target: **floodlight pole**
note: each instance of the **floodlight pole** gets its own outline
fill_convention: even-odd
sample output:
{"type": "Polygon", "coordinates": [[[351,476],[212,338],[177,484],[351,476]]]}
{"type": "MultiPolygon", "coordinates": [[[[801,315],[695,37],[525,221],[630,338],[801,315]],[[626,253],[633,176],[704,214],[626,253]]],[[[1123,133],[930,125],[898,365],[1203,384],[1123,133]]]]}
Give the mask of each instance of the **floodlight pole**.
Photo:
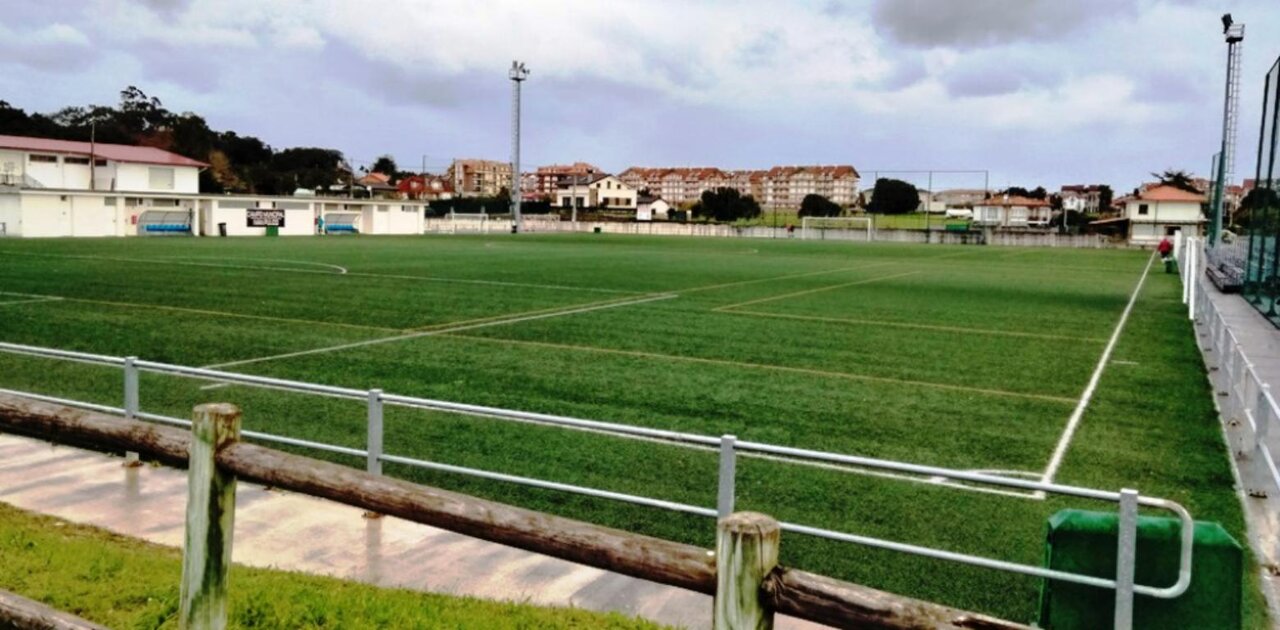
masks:
{"type": "Polygon", "coordinates": [[[1212,201],[1213,221],[1208,241],[1211,246],[1218,240],[1222,227],[1225,198],[1225,187],[1233,178],[1239,94],[1239,74],[1241,58],[1241,44],[1244,38],[1244,24],[1235,24],[1230,14],[1224,14],[1221,19],[1223,27],[1224,39],[1228,46],[1227,68],[1225,89],[1221,148],[1212,201]]]}
{"type": "Polygon", "coordinates": [[[522,227],[521,202],[520,145],[521,115],[521,85],[528,77],[529,72],[523,62],[513,61],[509,73],[509,77],[512,82],[513,92],[512,127],[512,184],[510,189],[513,224],[513,233],[518,233],[522,227]]]}

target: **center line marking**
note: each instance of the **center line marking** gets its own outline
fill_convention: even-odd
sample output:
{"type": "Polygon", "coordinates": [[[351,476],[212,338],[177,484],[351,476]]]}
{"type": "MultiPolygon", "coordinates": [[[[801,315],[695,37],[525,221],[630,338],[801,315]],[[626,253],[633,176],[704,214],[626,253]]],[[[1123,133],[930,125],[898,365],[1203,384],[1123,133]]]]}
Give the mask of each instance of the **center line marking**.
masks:
{"type": "Polygon", "coordinates": [[[746,306],[790,298],[805,295],[876,282],[913,275],[924,272],[917,270],[849,282],[840,284],[821,287],[761,298],[715,308],[713,311],[726,311],[746,306]]]}

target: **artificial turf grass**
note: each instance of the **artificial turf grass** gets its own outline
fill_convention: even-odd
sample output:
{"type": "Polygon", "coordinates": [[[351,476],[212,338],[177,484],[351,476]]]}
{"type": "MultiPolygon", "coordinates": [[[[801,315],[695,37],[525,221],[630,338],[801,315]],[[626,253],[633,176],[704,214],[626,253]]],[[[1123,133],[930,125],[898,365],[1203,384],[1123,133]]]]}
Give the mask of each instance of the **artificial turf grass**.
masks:
{"type": "MultiPolygon", "coordinates": [[[[117,535],[98,529],[26,512],[0,502],[0,587],[113,628],[176,628],[181,561],[180,551],[117,535]]],[[[242,567],[233,565],[228,583],[229,628],[658,628],[656,624],[619,615],[564,608],[551,608],[415,592],[402,589],[382,589],[358,583],[298,573],[242,567]]]]}
{"type": "MultiPolygon", "coordinates": [[[[905,322],[931,322],[953,311],[965,322],[1012,330],[1044,329],[1108,337],[1148,254],[1122,251],[1020,251],[1011,259],[1003,249],[719,240],[524,236],[519,238],[369,239],[314,243],[304,240],[203,240],[197,246],[248,258],[297,258],[393,273],[422,273],[653,291],[698,289],[675,300],[470,332],[491,339],[430,338],[244,367],[254,373],[707,433],[736,432],[741,438],[965,468],[1042,468],[1071,409],[1067,405],[882,383],[867,384],[762,370],[502,343],[504,339],[562,342],[869,372],[910,378],[1077,395],[1102,348],[1095,342],[1077,344],[1028,339],[985,342],[964,335],[904,334],[886,328],[777,322],[710,311],[724,305],[921,268],[929,271],[890,283],[854,286],[761,306],[827,315],[873,310],[905,322]]],[[[743,460],[739,505],[798,522],[1037,564],[1045,517],[1071,502],[1036,503],[907,483],[743,460]]],[[[706,505],[714,499],[714,456],[548,429],[388,410],[388,452],[706,505]]],[[[796,536],[784,543],[785,562],[890,590],[1026,621],[1035,610],[1035,580],[796,536]]],[[[192,404],[216,397],[245,404],[247,427],[361,447],[364,429],[361,405],[234,388],[206,392],[159,377],[143,381],[144,408],[186,417],[192,404]]],[[[439,473],[388,466],[393,474],[539,509],[708,546],[711,530],[708,520],[439,473]]],[[[376,308],[385,291],[330,293],[328,276],[295,274],[317,315],[338,298],[376,308]]],[[[29,384],[70,388],[118,405],[119,381],[108,378],[81,385],[69,371],[55,384],[31,374],[29,384]]],[[[224,336],[220,345],[249,356],[261,355],[240,328],[277,328],[267,322],[215,329],[224,336]]],[[[77,339],[87,350],[104,343],[86,329],[86,323],[60,329],[54,320],[33,337],[77,339]]],[[[134,247],[164,253],[171,244],[95,240],[82,247],[108,253],[134,247]]],[[[201,351],[178,336],[159,343],[172,356],[201,351]]],[[[255,274],[228,269],[216,286],[233,287],[255,274]]],[[[0,338],[29,330],[0,320],[0,338]]],[[[235,308],[255,311],[259,304],[230,295],[235,308]]],[[[3,381],[17,380],[12,364],[0,363],[3,381]]],[[[1172,455],[1158,447],[1145,450],[1156,463],[1172,455]]],[[[75,253],[81,243],[53,242],[49,247],[75,253]]],[[[139,321],[124,330],[145,331],[150,322],[139,321]]]]}

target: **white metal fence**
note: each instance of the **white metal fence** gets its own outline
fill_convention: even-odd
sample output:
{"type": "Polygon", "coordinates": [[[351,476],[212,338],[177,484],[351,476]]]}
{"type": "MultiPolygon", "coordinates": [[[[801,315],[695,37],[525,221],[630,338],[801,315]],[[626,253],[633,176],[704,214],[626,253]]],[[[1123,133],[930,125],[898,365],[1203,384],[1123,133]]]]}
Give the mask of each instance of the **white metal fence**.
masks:
{"type": "Polygon", "coordinates": [[[362,458],[369,473],[381,474],[384,462],[612,500],[706,517],[722,517],[734,513],[736,464],[738,457],[764,458],[798,465],[839,466],[1058,495],[1115,503],[1120,507],[1116,578],[1108,579],[793,523],[780,523],[785,531],[962,564],[1113,590],[1116,596],[1116,628],[1130,628],[1134,594],[1167,599],[1177,598],[1189,587],[1191,576],[1193,521],[1187,510],[1175,501],[1142,495],[1131,489],[1112,491],[1011,478],[975,472],[740,440],[732,435],[712,436],[391,394],[378,389],[361,390],[141,360],[135,357],[117,357],[0,342],[0,352],[122,368],[123,408],[7,389],[0,392],[147,421],[190,427],[190,420],[142,411],[139,401],[139,371],[365,402],[367,410],[366,448],[361,449],[254,431],[241,432],[247,438],[362,458]],[[717,504],[714,508],[430,461],[386,452],[383,440],[383,409],[385,405],[429,410],[554,427],[718,452],[717,504]],[[1134,584],[1138,506],[1171,511],[1180,522],[1179,572],[1176,583],[1164,587],[1134,584]]]}
{"type": "Polygon", "coordinates": [[[1202,346],[1210,352],[1206,362],[1221,374],[1219,391],[1221,416],[1228,421],[1240,421],[1240,426],[1247,429],[1244,442],[1239,449],[1247,460],[1265,466],[1263,478],[1270,479],[1275,489],[1280,490],[1280,474],[1268,442],[1271,426],[1280,419],[1280,409],[1268,383],[1263,380],[1239,339],[1210,295],[1211,288],[1205,284],[1204,264],[1204,244],[1202,239],[1188,238],[1180,249],[1184,254],[1182,261],[1183,302],[1188,305],[1188,316],[1196,325],[1202,346]]]}

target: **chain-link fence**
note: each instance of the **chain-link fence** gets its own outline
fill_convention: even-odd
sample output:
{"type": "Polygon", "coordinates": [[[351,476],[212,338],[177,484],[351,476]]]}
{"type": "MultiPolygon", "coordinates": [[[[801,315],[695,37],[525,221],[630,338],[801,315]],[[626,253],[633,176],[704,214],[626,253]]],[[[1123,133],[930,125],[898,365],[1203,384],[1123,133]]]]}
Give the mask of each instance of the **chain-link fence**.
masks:
{"type": "Polygon", "coordinates": [[[1280,327],[1280,259],[1277,255],[1277,243],[1280,238],[1280,180],[1280,167],[1277,163],[1278,120],[1280,116],[1280,57],[1266,75],[1254,187],[1249,191],[1242,204],[1239,222],[1242,235],[1237,244],[1237,250],[1244,259],[1242,290],[1244,297],[1273,323],[1280,327]]]}

